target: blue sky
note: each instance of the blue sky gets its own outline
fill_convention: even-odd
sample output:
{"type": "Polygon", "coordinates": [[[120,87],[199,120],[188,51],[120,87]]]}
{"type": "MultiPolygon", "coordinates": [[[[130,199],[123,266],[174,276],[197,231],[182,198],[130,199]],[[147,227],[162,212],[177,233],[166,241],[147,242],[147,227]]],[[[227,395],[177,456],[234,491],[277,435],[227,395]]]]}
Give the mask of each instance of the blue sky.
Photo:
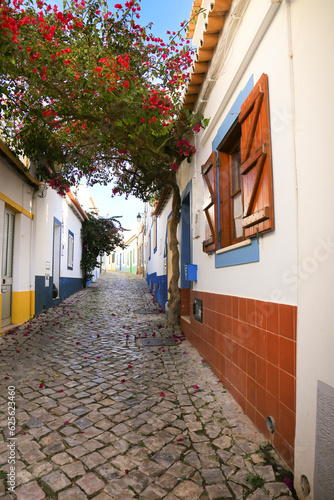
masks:
{"type": "MultiPolygon", "coordinates": [[[[189,20],[192,8],[193,0],[141,0],[141,17],[138,22],[143,25],[153,22],[152,33],[157,36],[168,39],[167,31],[178,31],[181,22],[189,20]]],[[[136,226],[136,217],[138,212],[143,212],[144,208],[143,202],[138,200],[131,196],[126,201],[124,197],[117,196],[111,199],[111,192],[112,186],[98,186],[90,187],[90,193],[101,215],[104,216],[122,215],[122,223],[123,227],[135,230],[136,226]]],[[[125,3],[125,0],[119,2],[115,0],[109,3],[112,8],[115,3],[125,3]]]]}

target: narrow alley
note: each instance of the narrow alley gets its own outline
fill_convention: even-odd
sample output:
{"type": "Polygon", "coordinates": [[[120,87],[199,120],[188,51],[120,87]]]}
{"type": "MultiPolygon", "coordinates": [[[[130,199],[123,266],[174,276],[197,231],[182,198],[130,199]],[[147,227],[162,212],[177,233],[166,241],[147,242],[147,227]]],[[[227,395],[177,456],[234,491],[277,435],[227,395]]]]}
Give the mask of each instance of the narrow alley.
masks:
{"type": "Polygon", "coordinates": [[[90,498],[97,500],[149,500],[280,499],[293,498],[288,487],[289,477],[277,455],[241,410],[205,362],[179,331],[163,328],[165,317],[154,300],[144,279],[130,274],[109,272],[85,289],[76,293],[57,306],[0,337],[1,422],[0,453],[0,498],[24,500],[56,499],[61,500],[78,500],[90,498]],[[176,340],[176,345],[145,345],[145,338],[176,340]],[[13,408],[16,412],[16,437],[11,436],[13,408]]]}

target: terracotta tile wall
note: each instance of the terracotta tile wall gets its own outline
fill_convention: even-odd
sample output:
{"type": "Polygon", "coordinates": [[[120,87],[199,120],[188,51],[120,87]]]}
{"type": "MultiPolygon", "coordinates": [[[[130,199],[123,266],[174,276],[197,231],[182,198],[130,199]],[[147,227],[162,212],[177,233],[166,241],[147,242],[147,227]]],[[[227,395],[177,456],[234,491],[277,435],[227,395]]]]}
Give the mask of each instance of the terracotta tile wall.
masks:
{"type": "Polygon", "coordinates": [[[189,311],[191,318],[191,324],[181,320],[181,325],[188,340],[195,346],[210,365],[217,376],[232,394],[246,413],[274,446],[289,466],[293,468],[296,394],[296,324],[297,308],[293,306],[224,295],[197,292],[181,291],[181,311],[189,311]],[[193,319],[192,304],[195,298],[203,300],[203,325],[193,319]],[[269,432],[266,425],[267,415],[274,417],[276,429],[274,435],[269,432]]]}

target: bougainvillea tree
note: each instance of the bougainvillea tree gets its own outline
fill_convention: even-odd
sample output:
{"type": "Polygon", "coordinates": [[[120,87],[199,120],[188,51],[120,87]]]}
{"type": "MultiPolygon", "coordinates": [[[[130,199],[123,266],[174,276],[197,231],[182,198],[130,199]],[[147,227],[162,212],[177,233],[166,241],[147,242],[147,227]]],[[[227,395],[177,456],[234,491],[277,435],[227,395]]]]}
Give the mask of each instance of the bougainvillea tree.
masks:
{"type": "Polygon", "coordinates": [[[81,263],[81,267],[83,275],[83,285],[86,286],[88,280],[92,278],[94,269],[97,267],[101,268],[102,263],[99,257],[103,256],[103,253],[110,254],[116,247],[125,248],[123,241],[122,230],[119,220],[115,217],[101,217],[88,214],[86,219],[82,225],[81,234],[83,249],[81,263]]]}
{"type": "Polygon", "coordinates": [[[182,91],[188,76],[187,72],[192,60],[192,52],[179,31],[170,33],[169,44],[153,35],[149,26],[144,27],[139,24],[140,12],[140,0],[130,1],[110,7],[102,0],[74,0],[65,2],[62,10],[42,0],[0,0],[0,76],[1,116],[5,140],[17,153],[25,155],[37,165],[42,176],[62,193],[85,176],[89,184],[114,182],[114,193],[131,194],[145,201],[168,186],[173,192],[173,213],[171,225],[172,278],[169,286],[171,293],[169,308],[170,323],[176,323],[180,296],[178,287],[179,271],[179,258],[176,234],[180,211],[180,194],[176,179],[176,172],[181,162],[194,154],[195,148],[189,143],[190,137],[204,125],[201,117],[186,112],[180,113],[182,91]]]}

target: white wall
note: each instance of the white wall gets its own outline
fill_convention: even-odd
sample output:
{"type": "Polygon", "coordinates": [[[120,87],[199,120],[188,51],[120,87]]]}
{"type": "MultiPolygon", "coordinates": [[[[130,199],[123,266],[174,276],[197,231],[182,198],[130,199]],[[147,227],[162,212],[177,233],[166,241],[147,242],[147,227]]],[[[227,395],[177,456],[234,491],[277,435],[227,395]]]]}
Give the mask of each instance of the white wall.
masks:
{"type": "MultiPolygon", "coordinates": [[[[34,290],[34,279],[32,279],[32,266],[31,255],[32,249],[31,245],[33,220],[27,215],[16,211],[13,207],[9,206],[9,210],[15,212],[13,270],[13,292],[34,290]]],[[[0,191],[4,196],[8,198],[8,203],[13,202],[26,211],[30,214],[33,214],[33,202],[34,192],[33,187],[26,182],[11,168],[6,164],[4,160],[0,160],[0,191]]],[[[3,229],[4,219],[5,201],[0,199],[0,275],[1,269],[3,246],[3,229]]]]}
{"type": "Polygon", "coordinates": [[[52,275],[53,239],[54,217],[63,223],[61,230],[61,243],[62,247],[61,252],[61,268],[60,273],[61,277],[66,277],[81,278],[80,264],[81,256],[81,223],[79,219],[68,204],[65,199],[60,197],[54,190],[48,188],[45,198],[36,198],[36,239],[37,243],[36,248],[35,265],[36,275],[42,276],[47,273],[52,275]],[[69,229],[74,235],[74,249],[73,270],[67,269],[68,233],[69,229]],[[47,269],[48,263],[51,269],[47,269]]]}
{"type": "MultiPolygon", "coordinates": [[[[334,12],[334,3],[330,0],[325,0],[316,4],[308,0],[292,1],[292,33],[296,115],[296,153],[298,177],[298,243],[299,247],[298,257],[301,270],[299,280],[297,346],[297,422],[296,445],[296,475],[297,485],[300,491],[299,481],[302,474],[307,476],[311,484],[311,493],[308,498],[313,499],[315,485],[313,481],[315,458],[317,385],[319,380],[334,388],[334,373],[333,364],[334,342],[333,328],[334,320],[333,306],[334,294],[334,228],[333,224],[334,202],[333,190],[334,182],[333,158],[334,154],[333,129],[332,119],[334,111],[333,89],[334,85],[334,68],[333,64],[334,34],[333,26],[334,12]]],[[[332,476],[326,479],[334,492],[334,452],[327,462],[332,471],[332,476]]],[[[329,435],[334,435],[334,426],[328,428],[329,435]]],[[[318,496],[317,500],[328,500],[318,496]]]]}
{"type": "MultiPolygon", "coordinates": [[[[285,4],[274,6],[266,0],[252,0],[236,32],[231,52],[226,58],[226,63],[209,97],[205,110],[205,117],[210,118],[210,125],[196,140],[195,144],[198,152],[190,167],[187,163],[183,164],[178,174],[179,183],[182,191],[192,177],[193,181],[193,214],[204,205],[204,185],[200,170],[212,151],[212,143],[221,124],[229,112],[239,93],[243,90],[252,75],[255,84],[263,72],[268,74],[271,123],[274,196],[275,231],[259,238],[260,262],[224,268],[215,269],[215,257],[204,254],[202,250],[202,243],[204,239],[205,217],[203,211],[201,215],[201,237],[193,240],[193,263],[198,265],[198,281],[194,285],[194,289],[296,305],[297,301],[297,289],[288,281],[297,264],[297,251],[296,228],[297,221],[296,184],[294,157],[292,106],[290,76],[290,61],[287,34],[287,13],[285,4]],[[270,21],[269,26],[262,39],[259,35],[270,21]],[[250,44],[256,44],[255,50],[250,51],[250,44]],[[224,103],[224,108],[220,109],[220,103],[224,103]]],[[[227,29],[231,19],[226,22],[227,29]]]]}
{"type": "Polygon", "coordinates": [[[148,274],[157,273],[158,277],[166,274],[166,271],[164,267],[164,250],[166,238],[166,234],[168,217],[171,212],[172,208],[172,199],[171,196],[167,203],[162,212],[157,219],[157,250],[154,254],[153,241],[153,217],[150,215],[153,210],[150,206],[148,210],[147,235],[151,229],[151,258],[148,262],[148,274]]]}

